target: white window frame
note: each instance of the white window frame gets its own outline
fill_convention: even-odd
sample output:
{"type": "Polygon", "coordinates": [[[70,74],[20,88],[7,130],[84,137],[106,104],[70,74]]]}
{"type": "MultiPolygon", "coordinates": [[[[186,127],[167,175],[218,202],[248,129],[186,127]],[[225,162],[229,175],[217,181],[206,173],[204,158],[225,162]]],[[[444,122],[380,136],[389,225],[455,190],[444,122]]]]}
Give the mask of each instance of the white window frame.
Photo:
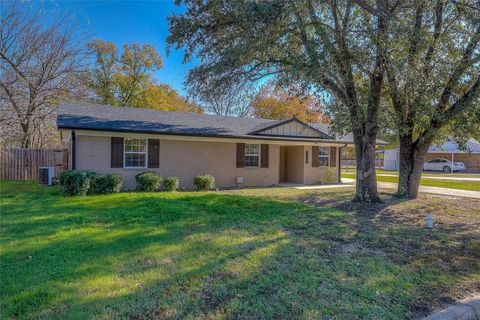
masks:
{"type": "Polygon", "coordinates": [[[245,168],[260,168],[261,166],[261,144],[245,144],[245,151],[244,158],[245,168]],[[256,166],[251,166],[247,165],[246,157],[248,156],[258,156],[258,165],[256,166]],[[250,154],[246,152],[247,148],[247,145],[257,145],[258,147],[258,154],[250,154]]]}
{"type": "Polygon", "coordinates": [[[330,147],[324,147],[320,146],[319,148],[318,159],[319,167],[328,167],[330,163],[330,147]],[[326,155],[322,155],[320,151],[322,148],[327,150],[327,154],[326,155]],[[323,165],[321,161],[319,160],[323,158],[327,158],[326,165],[323,165]]]}
{"type": "Polygon", "coordinates": [[[143,169],[148,168],[148,139],[142,138],[124,138],[123,159],[123,167],[126,169],[143,169]],[[143,166],[127,166],[126,163],[126,156],[127,152],[129,154],[145,154],[145,165],[143,166]],[[126,141],[128,140],[144,140],[145,142],[145,151],[141,152],[137,151],[126,151],[126,141]]]}

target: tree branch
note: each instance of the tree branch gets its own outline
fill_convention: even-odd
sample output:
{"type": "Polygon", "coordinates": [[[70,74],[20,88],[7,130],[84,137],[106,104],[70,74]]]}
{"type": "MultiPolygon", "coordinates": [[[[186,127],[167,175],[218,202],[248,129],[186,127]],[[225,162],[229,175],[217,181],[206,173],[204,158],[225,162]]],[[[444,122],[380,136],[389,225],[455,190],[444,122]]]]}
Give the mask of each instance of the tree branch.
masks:
{"type": "Polygon", "coordinates": [[[425,63],[424,74],[428,74],[431,69],[430,63],[432,59],[438,40],[441,34],[442,27],[443,23],[443,16],[444,0],[437,0],[435,11],[435,21],[433,34],[431,43],[428,49],[424,59],[425,63]]]}
{"type": "Polygon", "coordinates": [[[371,14],[375,16],[378,16],[378,12],[377,9],[371,6],[363,0],[352,0],[353,2],[354,3],[361,7],[361,8],[365,10],[371,14]]]}
{"type": "Polygon", "coordinates": [[[472,36],[459,63],[453,71],[447,82],[439,101],[436,108],[443,111],[446,107],[455,87],[462,76],[464,72],[472,63],[472,55],[480,40],[480,23],[472,36]]]}

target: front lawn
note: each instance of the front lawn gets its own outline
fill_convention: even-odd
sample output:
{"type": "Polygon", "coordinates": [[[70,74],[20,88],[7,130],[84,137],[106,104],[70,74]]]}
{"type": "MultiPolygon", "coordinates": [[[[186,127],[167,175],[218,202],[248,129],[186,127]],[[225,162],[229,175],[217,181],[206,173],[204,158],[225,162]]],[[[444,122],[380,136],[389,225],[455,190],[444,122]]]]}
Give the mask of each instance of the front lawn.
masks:
{"type": "MultiPolygon", "coordinates": [[[[421,178],[420,185],[425,186],[429,186],[449,188],[467,190],[476,191],[480,191],[480,182],[476,181],[470,181],[448,180],[426,179],[421,178]]],[[[377,181],[382,182],[387,182],[398,183],[398,176],[387,176],[377,175],[377,181]]],[[[340,175],[344,178],[350,178],[355,179],[357,174],[343,173],[340,175]]]]}
{"type": "Polygon", "coordinates": [[[283,188],[239,190],[223,192],[128,193],[80,198],[62,198],[55,187],[42,187],[33,182],[17,182],[1,181],[0,186],[1,221],[0,226],[0,308],[3,319],[114,319],[186,319],[260,318],[271,319],[398,319],[419,317],[480,289],[480,200],[424,196],[412,201],[402,201],[383,193],[385,203],[377,205],[351,204],[352,190],[343,189],[308,191],[283,188]],[[424,228],[426,213],[434,213],[436,228],[432,230],[424,228]]]}

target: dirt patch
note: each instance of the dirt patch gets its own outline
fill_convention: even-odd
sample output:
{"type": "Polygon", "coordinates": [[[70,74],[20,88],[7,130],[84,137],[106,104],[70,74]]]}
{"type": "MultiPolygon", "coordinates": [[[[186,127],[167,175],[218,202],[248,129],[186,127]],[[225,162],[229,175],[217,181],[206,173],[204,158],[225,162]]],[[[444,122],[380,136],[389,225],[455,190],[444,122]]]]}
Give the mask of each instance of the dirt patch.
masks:
{"type": "Polygon", "coordinates": [[[166,309],[164,308],[157,308],[152,310],[147,311],[128,317],[129,320],[144,320],[163,319],[173,319],[177,317],[166,309]]]}
{"type": "Polygon", "coordinates": [[[145,267],[152,267],[170,264],[174,261],[171,258],[167,257],[165,258],[160,259],[150,258],[146,258],[138,260],[137,262],[140,266],[145,267]]]}
{"type": "Polygon", "coordinates": [[[382,255],[412,274],[425,273],[424,277],[428,278],[427,285],[421,288],[413,295],[423,298],[411,302],[410,311],[412,318],[420,318],[434,311],[455,303],[461,299],[480,290],[480,199],[436,195],[422,194],[415,201],[396,198],[390,193],[381,193],[383,203],[375,204],[353,203],[351,190],[306,190],[302,192],[294,191],[289,193],[281,192],[273,192],[268,196],[299,201],[305,205],[323,208],[334,208],[350,213],[353,219],[347,223],[355,230],[355,235],[342,241],[332,249],[338,254],[349,255],[382,255]],[[433,214],[434,228],[429,230],[426,225],[427,214],[433,214]],[[456,279],[454,283],[448,282],[452,279],[456,279]]]}

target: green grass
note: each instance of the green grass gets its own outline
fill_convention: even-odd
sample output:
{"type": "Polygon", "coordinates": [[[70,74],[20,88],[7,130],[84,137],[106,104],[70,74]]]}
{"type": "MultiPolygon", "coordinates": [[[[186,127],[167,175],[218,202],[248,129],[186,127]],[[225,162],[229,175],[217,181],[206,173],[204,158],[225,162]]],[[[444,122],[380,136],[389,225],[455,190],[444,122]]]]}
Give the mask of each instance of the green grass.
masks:
{"type": "MultiPolygon", "coordinates": [[[[435,172],[431,171],[424,171],[423,173],[422,171],[422,176],[429,177],[427,176],[444,177],[450,177],[461,178],[465,177],[470,178],[480,178],[480,174],[478,173],[460,173],[456,172],[452,174],[452,173],[435,172]]],[[[397,175],[398,177],[399,172],[397,171],[381,170],[376,170],[377,175],[378,174],[382,174],[397,175]]],[[[355,169],[350,167],[348,171],[347,171],[345,167],[342,167],[342,171],[346,173],[356,174],[355,173],[355,169]]]]}
{"type": "MultiPolygon", "coordinates": [[[[230,193],[196,192],[168,193],[128,193],[80,198],[66,198],[59,196],[57,187],[42,187],[33,182],[0,181],[1,222],[0,227],[0,308],[3,319],[110,319],[114,318],[211,319],[235,318],[296,319],[351,319],[358,318],[401,319],[427,313],[443,303],[478,287],[480,276],[478,249],[480,244],[471,223],[461,233],[449,228],[432,231],[423,228],[423,222],[393,223],[391,217],[376,220],[379,215],[403,207],[406,203],[389,197],[385,204],[364,209],[345,207],[351,197],[351,191],[340,190],[322,194],[282,188],[238,191],[230,193]],[[444,256],[451,249],[452,256],[444,256]]],[[[447,213],[455,216],[455,226],[467,217],[480,220],[480,216],[467,212],[464,205],[460,221],[457,213],[447,213]]],[[[447,205],[435,203],[441,209],[447,205]]]]}
{"type": "MultiPolygon", "coordinates": [[[[430,186],[457,189],[475,191],[480,191],[480,182],[474,181],[459,181],[453,180],[421,179],[420,185],[425,186],[430,186]]],[[[394,176],[383,176],[379,175],[381,176],[377,176],[377,181],[383,182],[387,182],[398,183],[398,177],[394,176]]],[[[343,173],[340,175],[344,178],[349,178],[356,179],[356,174],[343,173]]]]}

